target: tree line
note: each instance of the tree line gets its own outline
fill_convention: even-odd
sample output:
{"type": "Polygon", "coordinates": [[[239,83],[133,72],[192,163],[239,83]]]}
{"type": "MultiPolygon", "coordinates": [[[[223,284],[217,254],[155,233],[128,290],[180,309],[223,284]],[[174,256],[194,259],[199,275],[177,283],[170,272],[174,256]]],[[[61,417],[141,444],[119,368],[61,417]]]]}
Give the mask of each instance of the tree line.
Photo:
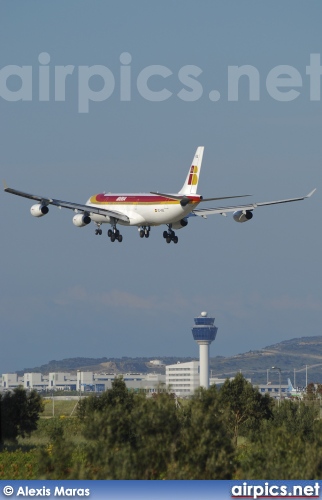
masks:
{"type": "MultiPolygon", "coordinates": [[[[233,380],[227,380],[219,390],[213,385],[208,390],[200,389],[190,400],[179,400],[170,392],[160,392],[149,398],[144,394],[137,394],[128,390],[122,378],[115,379],[111,388],[98,396],[93,395],[83,399],[78,403],[76,418],[68,419],[52,419],[48,433],[49,444],[39,449],[38,479],[250,479],[319,479],[322,475],[322,428],[317,405],[306,402],[286,400],[278,404],[268,395],[262,395],[239,373],[233,380]],[[82,438],[80,442],[72,438],[70,423],[72,419],[82,438]]],[[[31,414],[25,409],[34,405],[37,416],[41,410],[41,398],[32,392],[26,395],[27,401],[24,405],[23,419],[29,422],[28,426],[16,424],[15,431],[3,436],[2,441],[15,439],[14,433],[25,435],[33,431],[37,421],[30,425],[31,414]]],[[[5,395],[1,400],[1,420],[9,418],[5,405],[15,397],[14,391],[11,397],[5,395]]]]}

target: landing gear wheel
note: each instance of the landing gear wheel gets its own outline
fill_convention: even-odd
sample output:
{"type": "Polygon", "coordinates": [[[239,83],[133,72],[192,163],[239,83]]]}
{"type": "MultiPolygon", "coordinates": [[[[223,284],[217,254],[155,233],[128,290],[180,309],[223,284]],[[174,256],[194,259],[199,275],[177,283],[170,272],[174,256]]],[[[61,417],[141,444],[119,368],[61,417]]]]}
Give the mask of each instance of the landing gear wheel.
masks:
{"type": "Polygon", "coordinates": [[[140,230],[139,235],[140,233],[140,238],[143,238],[145,234],[144,230],[140,230]]]}
{"type": "Polygon", "coordinates": [[[97,229],[95,229],[95,235],[99,235],[99,230],[97,229]]]}
{"type": "Polygon", "coordinates": [[[168,236],[166,237],[166,241],[168,244],[171,243],[171,238],[172,237],[168,236]]]}
{"type": "Polygon", "coordinates": [[[112,235],[113,234],[111,229],[109,229],[107,233],[108,237],[111,237],[112,235]]]}
{"type": "Polygon", "coordinates": [[[178,242],[178,237],[176,236],[173,237],[173,241],[176,245],[178,242]]]}
{"type": "Polygon", "coordinates": [[[149,231],[145,232],[145,238],[148,238],[149,236],[149,231]]]}
{"type": "Polygon", "coordinates": [[[167,238],[168,237],[168,233],[169,232],[165,231],[163,233],[163,238],[167,238]]]}
{"type": "Polygon", "coordinates": [[[100,235],[102,235],[102,230],[100,228],[98,231],[99,236],[100,235]]]}
{"type": "Polygon", "coordinates": [[[114,232],[116,239],[118,238],[119,234],[120,234],[118,229],[115,229],[114,232]]]}
{"type": "Polygon", "coordinates": [[[122,242],[123,238],[123,237],[120,233],[117,238],[119,242],[122,242]]]}
{"type": "Polygon", "coordinates": [[[110,237],[112,243],[113,242],[114,242],[116,238],[115,234],[113,232],[110,237]]]}

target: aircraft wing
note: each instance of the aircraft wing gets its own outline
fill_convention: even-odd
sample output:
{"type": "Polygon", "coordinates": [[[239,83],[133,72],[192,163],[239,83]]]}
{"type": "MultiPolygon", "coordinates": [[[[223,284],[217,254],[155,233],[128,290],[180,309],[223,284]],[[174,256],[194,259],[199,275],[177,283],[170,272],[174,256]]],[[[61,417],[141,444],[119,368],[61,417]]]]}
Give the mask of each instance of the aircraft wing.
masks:
{"type": "Polygon", "coordinates": [[[85,213],[93,213],[108,216],[126,222],[130,221],[128,217],[120,212],[103,209],[87,205],[81,204],[60,200],[48,198],[41,196],[27,193],[10,188],[5,184],[4,191],[15,195],[34,200],[45,205],[53,205],[59,208],[65,208],[73,210],[78,210],[85,213]]]}
{"type": "Polygon", "coordinates": [[[272,205],[277,204],[299,201],[303,200],[312,196],[317,189],[313,189],[310,193],[305,196],[274,201],[266,202],[255,203],[251,204],[234,206],[224,207],[211,208],[199,209],[193,210],[190,215],[206,217],[209,215],[219,214],[224,215],[228,212],[234,212],[240,210],[250,211],[260,206],[272,205]]]}

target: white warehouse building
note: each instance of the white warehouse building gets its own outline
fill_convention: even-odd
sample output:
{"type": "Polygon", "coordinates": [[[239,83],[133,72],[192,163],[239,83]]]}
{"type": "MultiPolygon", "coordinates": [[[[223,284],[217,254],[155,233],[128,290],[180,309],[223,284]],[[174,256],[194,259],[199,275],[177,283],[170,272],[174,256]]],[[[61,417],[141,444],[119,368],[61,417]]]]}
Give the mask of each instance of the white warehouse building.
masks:
{"type": "Polygon", "coordinates": [[[40,373],[24,373],[23,377],[21,377],[22,379],[22,384],[24,388],[29,389],[35,389],[39,391],[45,390],[48,386],[48,376],[44,376],[40,373]]]}
{"type": "Polygon", "coordinates": [[[141,390],[147,393],[157,392],[161,388],[165,388],[166,379],[165,375],[154,373],[127,373],[123,374],[107,373],[101,373],[85,372],[77,371],[77,390],[81,392],[86,392],[90,391],[101,392],[112,387],[113,380],[117,377],[122,376],[127,388],[137,391],[141,390]]]}
{"type": "Polygon", "coordinates": [[[175,364],[166,366],[166,386],[179,397],[187,397],[193,395],[196,389],[200,387],[200,370],[199,361],[190,361],[192,362],[181,363],[179,362],[175,364]]]}
{"type": "MultiPolygon", "coordinates": [[[[193,361],[189,362],[183,363],[178,362],[175,364],[166,366],[166,386],[174,393],[179,397],[191,397],[200,386],[200,365],[199,361],[193,361]]],[[[226,378],[210,377],[210,385],[221,385],[225,383],[226,378]]],[[[250,382],[251,382],[251,379],[246,379],[250,382]]],[[[230,377],[231,381],[234,377],[230,377]]]]}
{"type": "Polygon", "coordinates": [[[48,376],[47,381],[48,381],[46,390],[76,390],[77,376],[66,372],[51,372],[48,376]]]}
{"type": "Polygon", "coordinates": [[[16,373],[10,374],[3,374],[0,380],[0,391],[12,390],[19,386],[29,389],[35,389],[39,391],[53,391],[76,390],[80,392],[101,392],[112,387],[113,380],[117,377],[122,376],[128,389],[139,391],[141,390],[149,394],[157,391],[165,389],[165,375],[154,373],[129,373],[121,374],[111,373],[109,374],[77,371],[75,375],[65,372],[53,372],[46,375],[39,373],[26,373],[22,376],[18,376],[16,373]]]}
{"type": "Polygon", "coordinates": [[[3,374],[2,377],[1,389],[13,389],[21,385],[23,385],[23,377],[19,377],[16,373],[12,373],[7,374],[3,374]]]}

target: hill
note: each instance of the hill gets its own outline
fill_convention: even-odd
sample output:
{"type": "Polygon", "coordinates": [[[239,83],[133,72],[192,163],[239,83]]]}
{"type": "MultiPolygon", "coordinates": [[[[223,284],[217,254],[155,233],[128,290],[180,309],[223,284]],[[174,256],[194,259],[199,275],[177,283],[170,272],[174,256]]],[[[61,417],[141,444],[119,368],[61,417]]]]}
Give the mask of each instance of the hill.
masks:
{"type": "MultiPolygon", "coordinates": [[[[240,354],[230,357],[218,356],[210,359],[210,368],[213,376],[222,377],[234,376],[239,370],[254,383],[266,383],[267,379],[273,383],[278,383],[278,372],[270,369],[273,365],[282,369],[282,384],[286,383],[288,378],[294,381],[294,369],[296,373],[296,385],[304,386],[306,382],[306,366],[307,364],[308,382],[322,383],[322,336],[315,336],[292,339],[268,346],[260,350],[240,354]]],[[[46,374],[59,371],[67,372],[86,371],[115,373],[138,372],[165,372],[165,366],[157,366],[150,363],[151,358],[142,357],[132,358],[128,357],[116,358],[79,358],[64,359],[60,361],[53,360],[39,367],[27,368],[18,372],[20,374],[27,372],[40,372],[46,374]]],[[[164,365],[173,364],[178,361],[183,362],[190,361],[197,358],[173,357],[161,357],[164,365]]]]}
{"type": "Polygon", "coordinates": [[[289,377],[293,382],[295,369],[296,385],[306,386],[306,367],[307,365],[308,382],[322,383],[322,336],[316,336],[314,337],[305,337],[287,340],[264,348],[257,351],[250,351],[246,353],[227,358],[216,357],[211,359],[211,367],[214,375],[222,377],[232,376],[240,370],[246,377],[250,377],[254,383],[266,383],[267,379],[272,382],[278,382],[278,371],[271,370],[272,366],[276,366],[282,369],[282,383],[286,383],[289,377]]]}

